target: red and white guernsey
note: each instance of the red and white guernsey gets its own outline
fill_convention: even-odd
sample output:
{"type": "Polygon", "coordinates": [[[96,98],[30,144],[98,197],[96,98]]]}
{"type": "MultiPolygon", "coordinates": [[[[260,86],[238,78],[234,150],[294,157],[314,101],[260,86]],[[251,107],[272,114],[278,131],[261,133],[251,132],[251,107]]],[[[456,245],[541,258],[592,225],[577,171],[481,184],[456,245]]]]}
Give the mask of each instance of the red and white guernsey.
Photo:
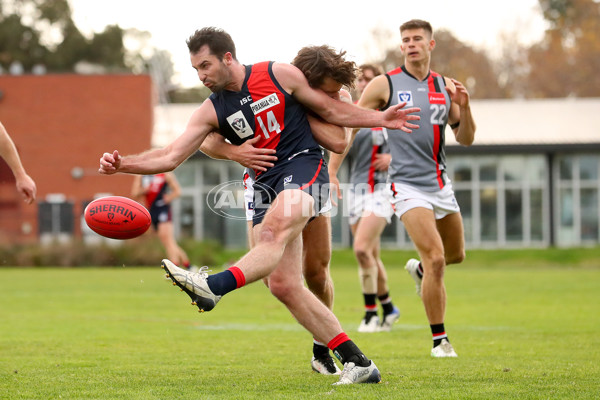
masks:
{"type": "Polygon", "coordinates": [[[391,182],[408,184],[426,192],[433,192],[441,189],[447,184],[445,148],[445,127],[447,123],[451,102],[449,95],[446,90],[443,76],[431,71],[423,81],[419,81],[402,66],[386,74],[390,85],[390,98],[385,108],[401,103],[406,102],[406,107],[417,107],[421,108],[420,120],[415,123],[420,126],[411,133],[407,133],[400,130],[388,130],[388,142],[392,159],[388,173],[391,182]]]}

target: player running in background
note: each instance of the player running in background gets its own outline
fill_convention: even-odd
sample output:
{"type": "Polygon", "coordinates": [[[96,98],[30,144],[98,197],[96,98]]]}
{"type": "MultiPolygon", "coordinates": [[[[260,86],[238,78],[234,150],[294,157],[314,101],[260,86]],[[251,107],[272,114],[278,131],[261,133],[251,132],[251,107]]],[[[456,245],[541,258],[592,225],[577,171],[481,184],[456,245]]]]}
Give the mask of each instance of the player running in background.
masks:
{"type": "Polygon", "coordinates": [[[469,93],[461,83],[430,70],[431,54],[435,47],[432,27],[427,21],[412,20],[400,25],[401,51],[405,59],[404,65],[372,80],[363,93],[358,104],[363,107],[383,110],[405,102],[407,107],[418,107],[422,110],[419,130],[409,134],[399,130],[388,129],[388,138],[392,159],[388,173],[389,186],[396,215],[401,219],[422,260],[410,259],[405,267],[417,284],[417,292],[421,295],[433,338],[432,357],[457,357],[445,331],[446,292],[443,277],[448,264],[462,262],[465,256],[463,222],[450,181],[447,177],[444,140],[445,126],[449,124],[458,143],[468,146],[473,143],[476,126],[471,113],[469,93]]]}
{"type": "MultiPolygon", "coordinates": [[[[303,253],[303,274],[308,287],[329,309],[333,309],[334,297],[334,289],[329,269],[331,257],[331,221],[329,213],[332,204],[327,203],[320,215],[314,218],[302,231],[303,253]]],[[[324,45],[321,46],[309,46],[302,48],[292,62],[294,66],[298,67],[306,77],[310,86],[321,90],[334,99],[348,102],[352,101],[349,93],[341,87],[352,87],[356,77],[355,62],[344,60],[345,52],[338,53],[331,47],[324,45]]],[[[256,172],[264,170],[264,165],[260,164],[266,158],[264,154],[258,154],[255,158],[241,146],[234,146],[225,142],[221,135],[211,134],[201,147],[202,151],[214,158],[236,161],[247,167],[243,175],[245,194],[246,215],[250,225],[248,235],[251,248],[254,243],[252,232],[252,220],[254,216],[254,209],[249,209],[249,205],[253,204],[254,194],[253,188],[256,172]],[[251,168],[257,164],[257,171],[251,168]]],[[[335,153],[342,153],[348,144],[349,134],[335,125],[327,124],[318,115],[308,114],[308,118],[315,140],[325,148],[335,153]]],[[[313,338],[313,356],[310,364],[314,371],[327,375],[341,373],[330,354],[327,345],[313,338]]],[[[271,160],[276,161],[274,156],[271,160]]]]}
{"type": "Polygon", "coordinates": [[[16,190],[20,193],[27,204],[32,204],[36,197],[36,185],[32,178],[27,174],[22,164],[17,150],[14,143],[2,123],[0,121],[0,157],[2,157],[11,170],[16,180],[16,190]]]}
{"type": "Polygon", "coordinates": [[[153,228],[157,234],[160,241],[165,249],[168,258],[177,265],[189,270],[191,266],[187,253],[178,245],[174,235],[174,229],[172,221],[171,206],[172,202],[181,195],[181,191],[180,186],[175,176],[172,172],[151,175],[135,175],[131,193],[132,197],[138,201],[143,201],[150,212],[153,228]]]}
{"type": "Polygon", "coordinates": [[[184,132],[165,148],[121,158],[118,151],[103,154],[100,160],[100,174],[126,173],[149,174],[173,170],[197,150],[210,132],[218,131],[233,144],[240,145],[249,139],[260,136],[257,146],[275,148],[278,160],[273,167],[257,176],[257,181],[265,189],[254,196],[269,207],[265,213],[254,218],[256,245],[233,266],[222,272],[208,275],[204,269],[197,273],[187,272],[165,259],[162,264],[173,281],[188,294],[201,311],[210,311],[228,293],[260,279],[267,278],[270,291],[315,338],[329,347],[345,366],[337,384],[369,383],[381,381],[379,370],[348,337],[335,316],[304,284],[302,277],[302,250],[301,233],[307,222],[316,215],[328,199],[329,193],[320,186],[329,182],[321,152],[311,133],[304,109],[308,107],[330,123],[352,127],[383,126],[408,132],[419,127],[409,122],[420,118],[410,114],[420,110],[413,108],[391,107],[383,112],[368,110],[335,100],[309,86],[302,72],[290,64],[265,62],[245,66],[237,61],[235,45],[227,32],[214,28],[202,28],[187,40],[191,63],[201,80],[213,93],[192,115],[184,132]]]}
{"type": "MultiPolygon", "coordinates": [[[[350,225],[353,236],[353,249],[359,265],[359,274],[365,308],[365,314],[358,328],[359,332],[368,332],[390,331],[394,322],[400,317],[400,311],[394,305],[390,296],[385,267],[380,257],[380,238],[386,225],[390,223],[393,212],[386,186],[387,172],[391,157],[389,153],[388,139],[385,128],[362,128],[357,132],[353,142],[347,153],[351,164],[350,179],[351,188],[347,201],[350,225]],[[378,315],[376,302],[378,298],[383,309],[381,323],[378,315]]],[[[360,96],[367,84],[375,77],[381,75],[380,69],[373,65],[365,64],[360,67],[360,73],[357,83],[357,95],[360,96]]],[[[330,160],[329,171],[333,192],[337,192],[337,198],[342,199],[337,174],[345,155],[333,155],[330,160]]]]}

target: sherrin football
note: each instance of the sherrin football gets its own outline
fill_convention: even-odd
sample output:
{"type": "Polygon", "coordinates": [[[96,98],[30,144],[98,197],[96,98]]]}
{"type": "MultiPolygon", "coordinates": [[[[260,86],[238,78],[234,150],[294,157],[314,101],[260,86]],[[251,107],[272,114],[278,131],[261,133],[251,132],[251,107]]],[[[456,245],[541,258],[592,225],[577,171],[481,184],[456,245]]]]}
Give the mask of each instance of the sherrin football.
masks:
{"type": "Polygon", "coordinates": [[[114,239],[129,239],[137,237],[147,231],[151,224],[151,217],[148,211],[144,206],[133,200],[126,197],[116,196],[106,196],[95,200],[88,204],[84,213],[84,217],[87,224],[92,230],[102,236],[114,239]]]}

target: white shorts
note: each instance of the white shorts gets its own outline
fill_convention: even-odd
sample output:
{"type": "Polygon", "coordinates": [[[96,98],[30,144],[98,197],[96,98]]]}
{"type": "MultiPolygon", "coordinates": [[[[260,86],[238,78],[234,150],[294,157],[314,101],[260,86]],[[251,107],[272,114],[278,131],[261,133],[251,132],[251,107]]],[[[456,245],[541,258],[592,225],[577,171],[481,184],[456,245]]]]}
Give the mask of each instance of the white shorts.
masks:
{"type": "Polygon", "coordinates": [[[350,225],[355,225],[365,213],[371,213],[386,219],[387,223],[391,223],[391,218],[394,213],[390,200],[388,192],[385,190],[376,190],[372,193],[361,191],[356,192],[350,188],[347,204],[350,225]]]}
{"type": "Polygon", "coordinates": [[[253,187],[254,181],[253,174],[248,173],[247,168],[244,172],[243,180],[244,190],[244,203],[246,219],[248,221],[252,221],[255,213],[254,206],[254,191],[253,187]]]}
{"type": "MultiPolygon", "coordinates": [[[[244,190],[244,203],[246,219],[248,221],[253,221],[255,213],[254,202],[254,188],[253,186],[255,181],[253,173],[249,173],[245,169],[243,178],[244,190]]],[[[329,197],[319,212],[319,215],[323,215],[327,214],[331,211],[332,207],[331,197],[329,197]]]]}
{"type": "Polygon", "coordinates": [[[388,185],[392,200],[391,200],[395,213],[398,218],[411,209],[420,207],[429,209],[434,211],[435,219],[441,219],[450,214],[460,212],[460,208],[457,202],[450,182],[448,182],[443,189],[435,192],[427,192],[419,190],[413,186],[401,183],[392,183],[388,185]]]}

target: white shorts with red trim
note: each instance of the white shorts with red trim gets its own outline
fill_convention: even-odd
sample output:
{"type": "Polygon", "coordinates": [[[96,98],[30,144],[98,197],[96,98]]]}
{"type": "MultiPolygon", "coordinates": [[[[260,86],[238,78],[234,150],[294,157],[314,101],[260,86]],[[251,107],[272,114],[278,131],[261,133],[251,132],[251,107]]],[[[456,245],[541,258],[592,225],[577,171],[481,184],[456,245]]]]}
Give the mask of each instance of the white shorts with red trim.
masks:
{"type": "Polygon", "coordinates": [[[460,208],[456,200],[450,180],[444,187],[444,188],[438,191],[432,192],[428,192],[422,191],[410,185],[401,183],[392,183],[388,185],[391,196],[391,203],[394,208],[394,212],[397,217],[401,218],[403,214],[412,209],[420,207],[433,210],[436,219],[441,219],[450,214],[460,212],[460,208]]]}

